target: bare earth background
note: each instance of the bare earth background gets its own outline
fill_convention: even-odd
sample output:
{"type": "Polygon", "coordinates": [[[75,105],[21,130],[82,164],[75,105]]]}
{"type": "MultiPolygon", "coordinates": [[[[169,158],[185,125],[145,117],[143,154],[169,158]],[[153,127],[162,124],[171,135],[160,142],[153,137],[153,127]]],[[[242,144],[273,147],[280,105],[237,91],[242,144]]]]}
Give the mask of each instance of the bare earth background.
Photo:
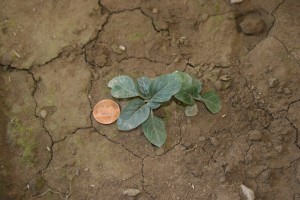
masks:
{"type": "Polygon", "coordinates": [[[144,0],[89,0],[62,0],[58,1],[34,0],[27,1],[15,0],[0,0],[0,6],[0,176],[0,199],[8,200],[23,199],[66,199],[83,200],[113,199],[166,200],[172,199],[229,200],[242,199],[239,189],[241,183],[252,189],[257,199],[266,200],[300,200],[300,135],[300,0],[245,0],[239,4],[232,4],[226,0],[178,0],[174,1],[144,0]],[[156,111],[167,123],[168,136],[166,144],[161,148],[155,148],[147,142],[140,129],[128,132],[119,132],[115,124],[106,126],[97,124],[91,115],[92,108],[100,99],[111,98],[107,83],[113,77],[120,74],[126,74],[136,78],[142,75],[152,77],[177,70],[185,71],[201,79],[205,85],[204,90],[216,89],[221,97],[223,106],[219,114],[211,115],[200,102],[198,116],[188,118],[184,116],[184,107],[174,101],[156,111]],[[133,197],[123,192],[129,189],[137,189],[141,193],[133,197]]]}

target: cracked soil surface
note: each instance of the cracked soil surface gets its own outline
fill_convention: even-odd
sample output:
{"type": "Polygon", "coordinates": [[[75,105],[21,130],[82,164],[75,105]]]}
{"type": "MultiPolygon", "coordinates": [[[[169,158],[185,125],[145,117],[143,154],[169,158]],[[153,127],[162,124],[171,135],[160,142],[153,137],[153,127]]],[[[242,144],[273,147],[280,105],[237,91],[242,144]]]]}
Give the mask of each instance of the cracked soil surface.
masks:
{"type": "MultiPolygon", "coordinates": [[[[2,0],[0,4],[0,156],[0,200],[42,199],[107,200],[115,199],[164,200],[174,199],[227,200],[244,199],[239,188],[242,183],[254,191],[255,199],[266,200],[300,200],[300,77],[300,0],[246,0],[238,4],[232,4],[227,0],[182,0],[170,1],[148,0],[51,1],[35,0],[28,1],[2,0]],[[108,125],[98,124],[91,115],[92,108],[101,99],[112,98],[107,83],[114,76],[125,74],[136,78],[143,75],[151,77],[175,71],[186,71],[202,80],[205,92],[213,87],[222,98],[222,111],[215,115],[210,114],[202,104],[198,103],[199,113],[194,117],[184,117],[184,106],[174,101],[154,111],[165,120],[168,132],[167,140],[163,147],[157,148],[148,143],[140,128],[127,132],[118,131],[116,124],[108,125]],[[141,192],[135,197],[123,193],[129,189],[136,189],[141,192]]],[[[122,107],[127,101],[118,101],[122,107]]]]}

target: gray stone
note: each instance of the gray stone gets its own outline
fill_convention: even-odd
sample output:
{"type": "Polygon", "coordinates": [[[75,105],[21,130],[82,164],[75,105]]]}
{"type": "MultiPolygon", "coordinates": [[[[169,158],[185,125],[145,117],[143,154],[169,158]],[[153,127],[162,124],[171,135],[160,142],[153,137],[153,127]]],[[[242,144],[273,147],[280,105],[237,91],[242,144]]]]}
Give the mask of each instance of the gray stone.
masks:
{"type": "Polygon", "coordinates": [[[141,191],[137,189],[128,189],[124,191],[124,195],[131,196],[129,197],[134,197],[141,193],[141,191]]]}

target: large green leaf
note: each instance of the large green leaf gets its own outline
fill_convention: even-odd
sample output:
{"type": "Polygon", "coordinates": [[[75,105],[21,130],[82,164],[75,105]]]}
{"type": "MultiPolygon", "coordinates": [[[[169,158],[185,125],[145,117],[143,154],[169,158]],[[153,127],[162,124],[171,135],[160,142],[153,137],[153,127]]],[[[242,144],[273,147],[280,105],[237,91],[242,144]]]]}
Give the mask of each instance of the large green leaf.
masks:
{"type": "Polygon", "coordinates": [[[150,86],[150,93],[152,97],[150,100],[150,102],[163,102],[167,101],[174,95],[178,92],[180,91],[181,85],[182,85],[180,76],[178,74],[172,73],[173,74],[169,74],[160,76],[153,80],[150,86]]]}
{"type": "Polygon", "coordinates": [[[147,77],[142,77],[138,79],[137,80],[137,87],[139,92],[143,97],[148,98],[150,97],[150,89],[151,79],[150,79],[147,77]]]}
{"type": "Polygon", "coordinates": [[[198,99],[202,101],[203,101],[203,102],[208,109],[208,110],[214,114],[215,114],[221,110],[221,102],[219,97],[214,91],[210,91],[205,94],[200,98],[198,99]]]}
{"type": "Polygon", "coordinates": [[[133,79],[131,77],[124,75],[120,75],[122,76],[118,76],[109,81],[108,86],[108,87],[112,88],[111,93],[112,96],[118,98],[126,98],[139,96],[138,92],[135,86],[133,79]]]}
{"type": "Polygon", "coordinates": [[[152,109],[156,109],[160,107],[161,105],[161,103],[153,102],[151,102],[151,101],[146,104],[152,109]]]}
{"type": "Polygon", "coordinates": [[[145,121],[148,117],[150,113],[150,107],[144,103],[145,102],[141,99],[137,98],[130,101],[128,103],[124,109],[122,111],[117,121],[118,129],[121,130],[125,131],[133,129],[137,127],[145,121]]]}
{"type": "Polygon", "coordinates": [[[165,143],[167,135],[166,134],[166,129],[164,121],[158,117],[155,116],[151,110],[151,113],[147,120],[142,124],[142,128],[145,136],[148,140],[150,142],[154,145],[158,147],[160,147],[165,143]]]}
{"type": "Polygon", "coordinates": [[[202,85],[200,81],[191,77],[191,76],[186,73],[182,72],[174,72],[180,75],[182,83],[182,85],[181,89],[174,97],[179,100],[188,105],[194,105],[195,101],[194,100],[195,97],[198,98],[202,88],[202,85]]]}

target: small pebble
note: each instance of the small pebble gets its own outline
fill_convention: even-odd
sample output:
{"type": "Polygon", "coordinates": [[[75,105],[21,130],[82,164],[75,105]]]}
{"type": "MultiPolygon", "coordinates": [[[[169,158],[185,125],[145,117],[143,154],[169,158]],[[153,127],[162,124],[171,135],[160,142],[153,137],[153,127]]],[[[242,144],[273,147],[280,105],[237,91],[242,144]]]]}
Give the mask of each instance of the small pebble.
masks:
{"type": "Polygon", "coordinates": [[[231,0],[232,5],[233,4],[240,3],[244,0],[231,0]]]}
{"type": "Polygon", "coordinates": [[[41,110],[40,112],[40,116],[44,119],[45,119],[47,115],[47,111],[45,110],[41,110]]]}
{"type": "Polygon", "coordinates": [[[283,93],[287,95],[291,94],[291,93],[290,89],[287,88],[283,88],[283,93]]]}
{"type": "Polygon", "coordinates": [[[217,80],[214,84],[215,89],[217,90],[221,90],[222,88],[222,82],[218,80],[218,82],[217,80]]]}
{"type": "Polygon", "coordinates": [[[241,189],[241,193],[245,200],[254,200],[255,198],[255,196],[253,190],[242,184],[240,187],[241,189]]]}
{"type": "Polygon", "coordinates": [[[123,194],[131,197],[134,197],[141,193],[141,191],[137,189],[128,189],[124,191],[123,194]]]}
{"type": "Polygon", "coordinates": [[[180,60],[178,59],[180,58],[176,57],[173,62],[176,63],[180,60]]]}
{"type": "Polygon", "coordinates": [[[223,81],[229,81],[230,79],[231,78],[227,75],[224,75],[219,78],[219,79],[223,81]]]}
{"type": "Polygon", "coordinates": [[[276,146],[275,149],[278,153],[281,153],[283,149],[282,145],[278,145],[280,146],[276,146]]]}
{"type": "Polygon", "coordinates": [[[179,40],[180,45],[181,44],[184,44],[185,42],[186,37],[182,36],[184,37],[180,37],[179,40]]]}
{"type": "Polygon", "coordinates": [[[279,87],[277,91],[278,93],[282,93],[283,92],[283,88],[281,87],[279,87]]]}
{"type": "Polygon", "coordinates": [[[249,138],[251,141],[260,141],[262,138],[262,133],[260,131],[256,130],[252,130],[248,132],[249,138]]]}
{"type": "Polygon", "coordinates": [[[159,13],[158,12],[158,8],[153,8],[152,12],[155,14],[159,13]]]}
{"type": "Polygon", "coordinates": [[[245,163],[248,164],[249,164],[252,160],[253,159],[251,155],[246,155],[245,158],[245,163]]]}
{"type": "Polygon", "coordinates": [[[125,46],[120,45],[119,48],[120,50],[125,51],[126,50],[125,46]]]}
{"type": "Polygon", "coordinates": [[[218,146],[219,143],[216,137],[211,137],[210,140],[213,146],[216,146],[214,147],[218,146]]]}
{"type": "Polygon", "coordinates": [[[269,78],[268,80],[268,84],[270,88],[272,88],[276,86],[278,82],[276,78],[269,78]]]}
{"type": "Polygon", "coordinates": [[[205,137],[201,136],[200,138],[199,136],[199,141],[202,142],[206,141],[205,140],[205,137]]]}

